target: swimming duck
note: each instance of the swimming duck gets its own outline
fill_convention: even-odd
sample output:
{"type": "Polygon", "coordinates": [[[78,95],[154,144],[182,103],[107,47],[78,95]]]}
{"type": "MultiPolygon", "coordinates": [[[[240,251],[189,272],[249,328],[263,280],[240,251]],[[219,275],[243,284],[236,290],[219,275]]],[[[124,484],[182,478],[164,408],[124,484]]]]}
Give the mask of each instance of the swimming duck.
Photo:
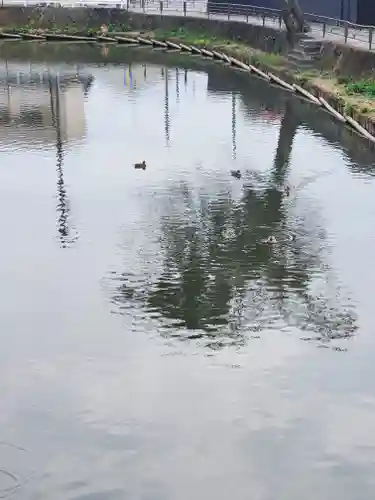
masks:
{"type": "Polygon", "coordinates": [[[274,236],[270,236],[264,240],[264,243],[267,244],[273,244],[277,243],[276,237],[274,236]]]}
{"type": "Polygon", "coordinates": [[[239,179],[240,179],[242,175],[240,171],[241,170],[231,170],[231,175],[236,178],[239,179]]]}
{"type": "Polygon", "coordinates": [[[296,235],[290,235],[287,239],[277,240],[275,236],[272,235],[267,238],[263,240],[263,243],[270,245],[278,243],[286,243],[289,241],[296,241],[296,235]]]}
{"type": "Polygon", "coordinates": [[[135,163],[134,168],[137,169],[141,169],[145,170],[146,168],[146,163],[144,159],[143,161],[139,163],[135,163]]]}

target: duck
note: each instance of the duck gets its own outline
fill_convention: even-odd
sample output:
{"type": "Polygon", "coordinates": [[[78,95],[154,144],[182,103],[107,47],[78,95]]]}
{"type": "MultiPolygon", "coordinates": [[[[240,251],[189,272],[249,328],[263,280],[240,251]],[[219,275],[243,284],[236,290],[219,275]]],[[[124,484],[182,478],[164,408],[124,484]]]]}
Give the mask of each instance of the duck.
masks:
{"type": "Polygon", "coordinates": [[[145,160],[141,161],[143,162],[135,163],[134,168],[137,169],[141,169],[145,170],[146,168],[146,164],[145,160]]]}
{"type": "Polygon", "coordinates": [[[289,241],[293,242],[296,241],[296,235],[292,234],[294,235],[290,235],[287,239],[277,240],[275,236],[270,236],[267,238],[263,240],[263,243],[270,245],[278,243],[286,243],[289,241]]]}
{"type": "Polygon", "coordinates": [[[264,240],[262,241],[266,244],[273,244],[277,243],[277,240],[275,236],[270,236],[264,240]]]}
{"type": "Polygon", "coordinates": [[[240,179],[242,175],[240,171],[241,170],[231,170],[231,172],[230,172],[232,176],[238,179],[240,179]]]}

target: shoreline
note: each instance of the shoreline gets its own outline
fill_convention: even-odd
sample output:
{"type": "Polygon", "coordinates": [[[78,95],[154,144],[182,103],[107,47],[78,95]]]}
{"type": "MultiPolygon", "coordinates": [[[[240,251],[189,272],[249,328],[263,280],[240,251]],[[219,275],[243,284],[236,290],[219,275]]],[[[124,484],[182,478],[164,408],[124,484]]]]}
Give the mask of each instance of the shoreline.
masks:
{"type": "Polygon", "coordinates": [[[324,71],[318,68],[307,71],[302,71],[298,68],[291,68],[287,58],[284,54],[265,52],[259,49],[253,48],[247,44],[227,39],[218,39],[208,34],[196,33],[182,29],[168,32],[162,29],[158,29],[150,31],[105,31],[95,28],[84,31],[68,26],[58,29],[50,30],[27,27],[12,27],[0,30],[0,38],[6,44],[24,40],[32,44],[48,41],[60,42],[64,44],[79,43],[103,45],[115,44],[125,46],[135,44],[147,45],[167,51],[171,50],[185,52],[189,52],[188,47],[196,47],[195,54],[201,54],[203,58],[222,59],[225,64],[231,65],[260,77],[269,83],[272,75],[272,83],[280,86],[321,107],[324,100],[329,105],[325,108],[334,117],[357,132],[375,147],[375,101],[361,97],[345,95],[344,88],[339,82],[339,77],[333,71],[324,71]]]}
{"type": "Polygon", "coordinates": [[[4,32],[8,31],[9,39],[27,39],[32,43],[58,39],[78,43],[130,43],[125,40],[120,41],[112,39],[118,37],[126,38],[134,34],[143,36],[148,34],[150,38],[163,42],[167,39],[175,43],[190,44],[202,49],[221,52],[239,61],[247,66],[250,64],[266,73],[271,73],[288,84],[300,86],[318,98],[322,98],[339,113],[357,121],[371,136],[375,138],[375,53],[359,47],[344,45],[339,41],[311,38],[307,35],[297,35],[292,43],[286,31],[274,24],[273,26],[242,22],[232,19],[187,15],[178,12],[165,15],[155,12],[144,12],[108,7],[72,7],[57,8],[49,6],[8,6],[0,9],[0,37],[4,37],[4,32]],[[292,52],[296,49],[299,54],[305,40],[318,44],[318,58],[307,68],[302,60],[292,61],[292,52]],[[354,84],[348,93],[349,85],[345,84],[344,79],[349,80],[354,84]],[[100,33],[101,26],[108,27],[107,33],[100,33]],[[60,35],[68,35],[76,40],[71,40],[60,35]]]}
{"type": "MultiPolygon", "coordinates": [[[[334,70],[324,70],[318,67],[303,71],[301,68],[291,68],[287,58],[283,55],[270,53],[228,40],[219,41],[212,39],[207,34],[205,38],[198,34],[185,33],[181,37],[176,33],[170,33],[168,39],[176,43],[180,42],[190,44],[213,51],[221,51],[229,57],[235,58],[246,65],[252,65],[267,73],[272,73],[290,85],[297,84],[311,93],[317,98],[322,98],[340,114],[348,116],[357,121],[371,136],[375,137],[375,101],[360,95],[350,95],[345,92],[344,84],[339,82],[346,79],[336,74],[334,70]]],[[[156,39],[161,40],[167,38],[166,33],[156,31],[152,34],[156,39]]]]}

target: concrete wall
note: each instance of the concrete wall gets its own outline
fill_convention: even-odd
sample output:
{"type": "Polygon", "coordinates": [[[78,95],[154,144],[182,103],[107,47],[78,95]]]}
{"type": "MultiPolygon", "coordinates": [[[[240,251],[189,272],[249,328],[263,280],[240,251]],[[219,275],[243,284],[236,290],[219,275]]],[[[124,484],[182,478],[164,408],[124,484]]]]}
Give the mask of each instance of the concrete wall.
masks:
{"type": "Polygon", "coordinates": [[[371,76],[373,79],[375,75],[375,52],[371,52],[367,50],[363,50],[343,44],[337,44],[331,41],[324,41],[321,54],[322,58],[321,60],[322,66],[330,70],[333,68],[338,75],[358,78],[362,76],[365,77],[371,76]]]}
{"type": "MultiPolygon", "coordinates": [[[[128,27],[134,30],[148,31],[160,28],[171,31],[184,27],[192,31],[203,32],[214,37],[239,40],[263,51],[285,53],[290,49],[284,32],[276,29],[232,21],[212,19],[168,16],[148,15],[115,9],[91,9],[79,8],[69,9],[8,7],[0,10],[0,26],[15,25],[21,26],[33,22],[34,26],[49,27],[55,23],[60,27],[69,26],[84,30],[90,27],[96,27],[110,23],[116,26],[128,27]]],[[[375,52],[362,50],[338,43],[324,42],[323,59],[327,69],[336,69],[339,74],[349,74],[356,76],[363,74],[373,74],[375,66],[375,52]]],[[[0,56],[6,49],[0,47],[0,56]]]]}
{"type": "Polygon", "coordinates": [[[59,9],[53,8],[7,7],[0,9],[0,26],[22,26],[31,24],[36,27],[50,28],[54,25],[61,27],[67,26],[71,28],[75,26],[79,30],[84,30],[88,28],[99,27],[103,24],[111,24],[123,29],[128,28],[141,31],[149,31],[160,28],[169,31],[182,27],[195,32],[205,32],[217,37],[241,41],[264,51],[281,53],[287,50],[288,45],[285,32],[276,29],[231,21],[202,18],[150,15],[117,9],[76,8],[72,9],[66,8],[59,9]]]}
{"type": "Polygon", "coordinates": [[[357,0],[358,4],[358,8],[357,23],[365,25],[375,25],[375,2],[372,0],[357,0]]]}

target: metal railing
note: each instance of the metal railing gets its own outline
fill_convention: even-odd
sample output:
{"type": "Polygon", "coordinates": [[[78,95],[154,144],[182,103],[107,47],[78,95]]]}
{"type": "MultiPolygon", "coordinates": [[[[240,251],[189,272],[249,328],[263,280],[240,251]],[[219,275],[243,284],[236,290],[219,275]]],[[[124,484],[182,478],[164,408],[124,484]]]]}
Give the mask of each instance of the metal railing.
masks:
{"type": "MultiPolygon", "coordinates": [[[[38,0],[1,0],[1,7],[17,6],[32,7],[50,7],[61,8],[65,7],[74,8],[118,8],[153,15],[166,15],[200,17],[204,17],[241,22],[271,27],[279,29],[284,29],[281,9],[273,9],[249,5],[226,3],[203,0],[114,0],[64,0],[45,2],[38,0]]],[[[349,42],[360,47],[372,50],[373,44],[374,26],[361,25],[342,20],[310,13],[306,13],[305,17],[314,36],[322,36],[322,38],[339,39],[345,44],[349,42]]]]}

